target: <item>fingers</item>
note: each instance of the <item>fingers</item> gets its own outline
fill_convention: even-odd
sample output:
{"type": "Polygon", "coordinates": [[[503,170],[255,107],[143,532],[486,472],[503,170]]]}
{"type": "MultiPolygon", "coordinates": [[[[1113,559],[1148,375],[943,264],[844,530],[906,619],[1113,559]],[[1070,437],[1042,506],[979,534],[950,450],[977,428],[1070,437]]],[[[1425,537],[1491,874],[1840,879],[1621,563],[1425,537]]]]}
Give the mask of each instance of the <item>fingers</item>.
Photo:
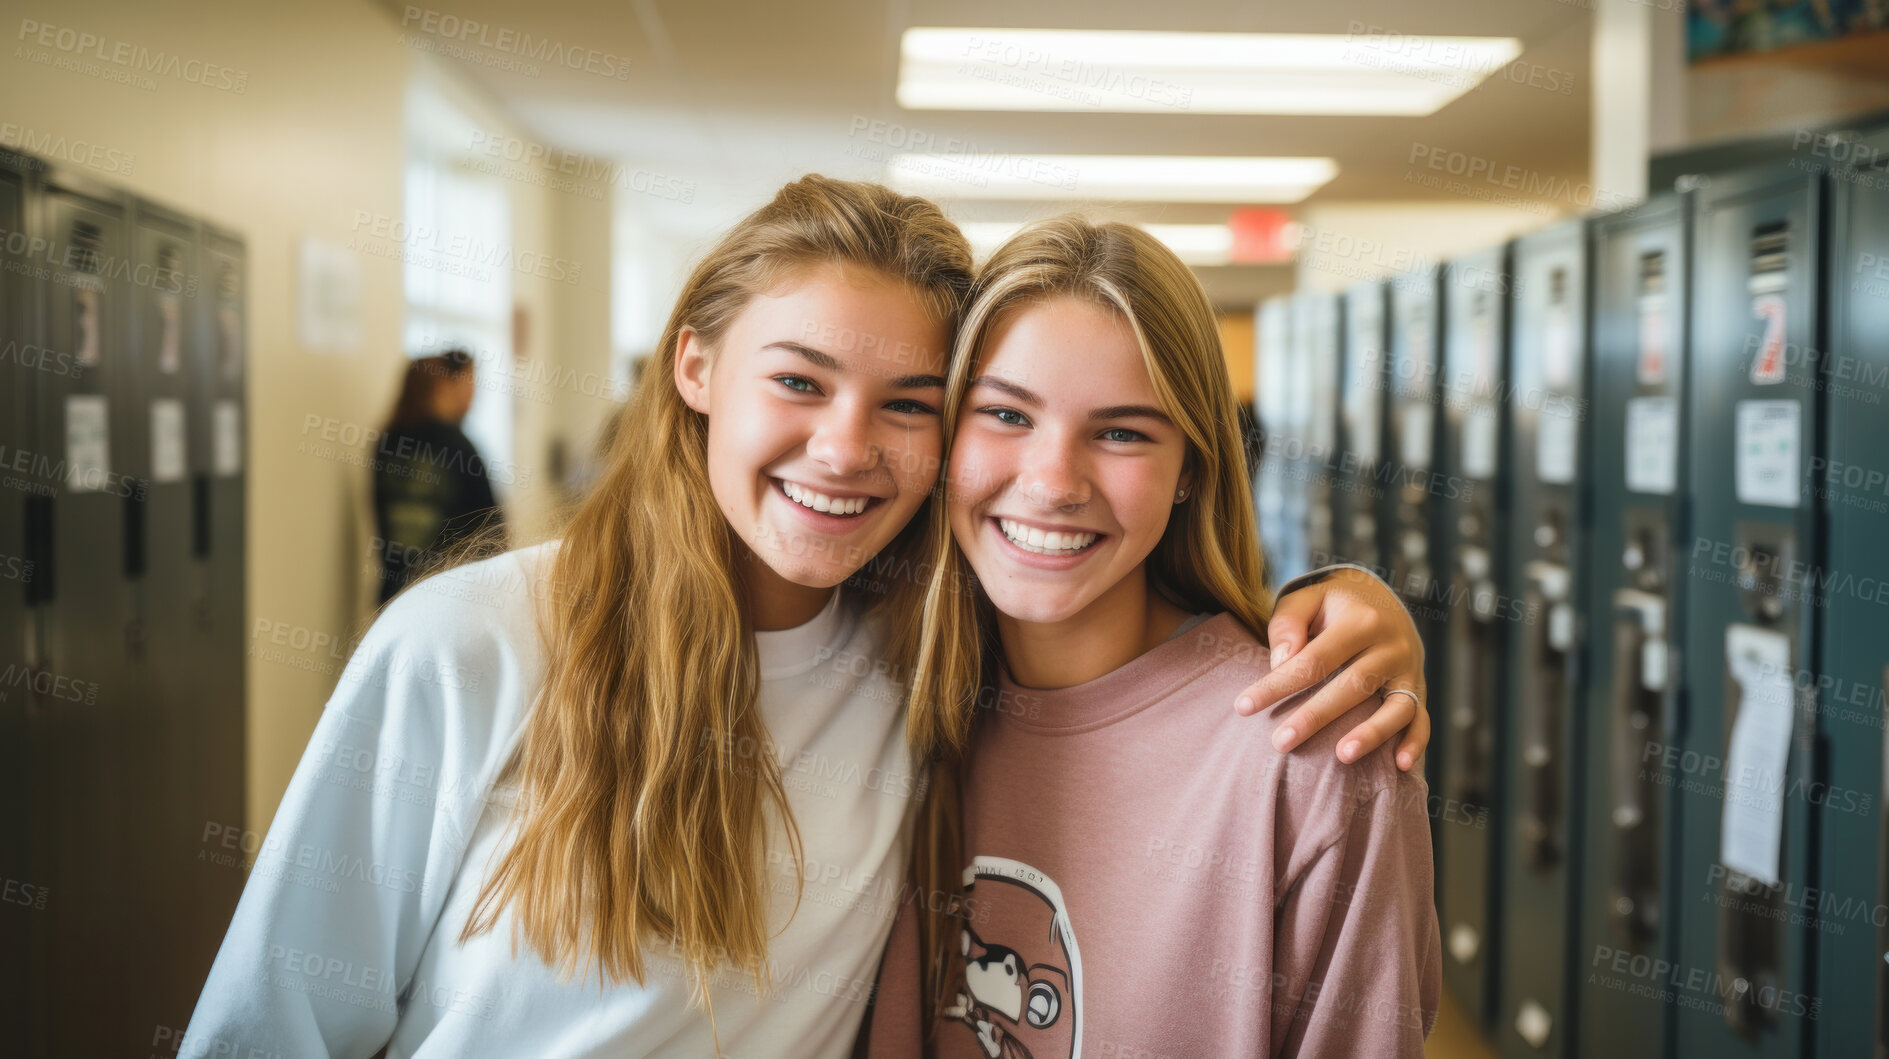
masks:
{"type": "Polygon", "coordinates": [[[1345,642],[1347,638],[1341,631],[1328,629],[1323,632],[1282,666],[1275,668],[1248,688],[1236,705],[1237,711],[1248,716],[1318,684],[1343,663],[1369,644],[1368,640],[1361,642],[1345,642]]]}
{"type": "MultiPolygon", "coordinates": [[[[1383,687],[1389,667],[1383,664],[1383,657],[1378,651],[1370,651],[1354,660],[1309,699],[1295,708],[1274,735],[1275,746],[1282,751],[1290,750],[1352,708],[1374,695],[1383,687]]],[[[1324,644],[1322,635],[1292,666],[1313,656],[1324,644]]]]}
{"type": "MultiPolygon", "coordinates": [[[[1431,723],[1427,709],[1417,711],[1416,717],[1405,731],[1396,753],[1399,769],[1407,771],[1414,767],[1427,747],[1431,730],[1431,723]]],[[[1394,696],[1401,699],[1405,696],[1394,696]]]]}
{"type": "Polygon", "coordinates": [[[1356,726],[1341,739],[1337,751],[1338,760],[1348,764],[1355,762],[1368,753],[1382,745],[1402,730],[1411,725],[1420,713],[1407,695],[1394,695],[1383,700],[1382,704],[1370,718],[1356,726]]]}
{"type": "Polygon", "coordinates": [[[1272,619],[1268,624],[1268,640],[1271,645],[1271,666],[1276,669],[1303,648],[1311,637],[1310,629],[1322,603],[1325,591],[1322,585],[1312,585],[1294,592],[1277,601],[1272,619]]]}

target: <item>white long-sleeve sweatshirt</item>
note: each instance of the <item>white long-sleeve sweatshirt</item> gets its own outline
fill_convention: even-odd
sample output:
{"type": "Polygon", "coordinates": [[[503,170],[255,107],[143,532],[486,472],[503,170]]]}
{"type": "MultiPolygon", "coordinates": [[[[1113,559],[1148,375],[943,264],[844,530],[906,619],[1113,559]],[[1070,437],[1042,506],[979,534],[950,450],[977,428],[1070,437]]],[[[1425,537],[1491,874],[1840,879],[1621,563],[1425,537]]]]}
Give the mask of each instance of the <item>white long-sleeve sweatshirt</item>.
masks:
{"type": "Polygon", "coordinates": [[[805,886],[795,913],[794,858],[777,826],[771,835],[766,867],[775,905],[769,988],[757,997],[750,978],[723,970],[712,989],[715,1023],[688,1002],[690,980],[667,945],[653,945],[646,985],[563,979],[513,936],[509,913],[492,931],[462,943],[459,936],[496,855],[505,848],[517,793],[493,782],[518,743],[544,667],[533,610],[545,595],[552,544],[507,553],[429,578],[397,599],[371,626],[334,693],[274,818],[180,1050],[184,1056],[349,1056],[430,1057],[709,1056],[732,1056],[845,1056],[851,1049],[904,882],[908,846],[901,826],[919,784],[904,744],[902,693],[885,675],[876,628],[836,597],[815,619],[795,629],[757,634],[762,677],[759,706],[774,747],[735,748],[752,759],[772,751],[783,763],[788,799],[803,844],[805,886]]]}

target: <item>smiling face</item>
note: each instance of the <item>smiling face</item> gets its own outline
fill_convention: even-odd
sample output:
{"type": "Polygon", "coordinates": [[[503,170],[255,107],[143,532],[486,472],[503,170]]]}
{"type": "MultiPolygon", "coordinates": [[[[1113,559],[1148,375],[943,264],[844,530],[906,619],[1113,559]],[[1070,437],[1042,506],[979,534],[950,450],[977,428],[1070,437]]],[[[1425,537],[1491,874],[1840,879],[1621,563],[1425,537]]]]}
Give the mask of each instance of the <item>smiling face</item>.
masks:
{"type": "Polygon", "coordinates": [[[1182,433],[1162,411],[1131,326],[1117,311],[1096,302],[1065,296],[1029,303],[998,317],[988,329],[961,414],[950,457],[949,514],[954,537],[998,611],[1017,620],[1046,623],[1068,620],[1125,582],[1139,589],[1143,563],[1166,531],[1178,490],[1186,484],[1186,446],[1182,433]]]}
{"type": "Polygon", "coordinates": [[[940,409],[948,335],[908,286],[858,266],[817,266],[747,303],[712,351],[692,330],[683,332],[675,382],[688,405],[708,416],[707,455],[710,483],[717,504],[737,534],[770,570],[793,585],[826,589],[846,579],[903,530],[935,484],[941,456],[940,409]]]}

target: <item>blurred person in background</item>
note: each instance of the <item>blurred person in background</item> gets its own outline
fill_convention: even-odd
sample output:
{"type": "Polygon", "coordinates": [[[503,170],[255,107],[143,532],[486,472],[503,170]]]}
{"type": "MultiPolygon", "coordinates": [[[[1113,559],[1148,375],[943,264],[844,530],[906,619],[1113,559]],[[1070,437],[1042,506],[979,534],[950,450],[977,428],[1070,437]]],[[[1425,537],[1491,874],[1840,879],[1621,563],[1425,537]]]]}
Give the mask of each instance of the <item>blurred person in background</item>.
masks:
{"type": "Polygon", "coordinates": [[[502,535],[502,514],[490,484],[485,463],[462,428],[476,393],[474,360],[466,351],[455,349],[409,362],[394,410],[381,434],[374,463],[374,507],[381,572],[378,602],[384,604],[431,564],[477,532],[489,528],[502,535]]]}

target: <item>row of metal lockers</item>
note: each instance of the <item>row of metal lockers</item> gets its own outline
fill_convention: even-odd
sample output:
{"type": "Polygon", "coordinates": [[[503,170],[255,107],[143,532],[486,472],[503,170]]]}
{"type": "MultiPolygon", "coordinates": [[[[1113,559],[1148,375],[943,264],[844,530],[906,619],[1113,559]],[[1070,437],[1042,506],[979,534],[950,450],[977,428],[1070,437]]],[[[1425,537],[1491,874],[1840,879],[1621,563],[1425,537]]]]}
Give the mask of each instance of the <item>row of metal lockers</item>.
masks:
{"type": "Polygon", "coordinates": [[[1829,164],[1832,154],[1865,162],[1889,157],[1889,132],[1748,169],[1693,178],[1627,213],[1572,222],[1382,283],[1270,302],[1260,308],[1260,417],[1269,434],[1257,500],[1282,578],[1335,558],[1373,565],[1403,594],[1425,637],[1434,734],[1428,760],[1446,987],[1506,1056],[1853,1057],[1889,1054],[1889,843],[1884,840],[1885,674],[1889,656],[1889,167],[1829,164]]]}
{"type": "Polygon", "coordinates": [[[244,245],[230,232],[29,157],[0,151],[0,807],[0,1027],[0,1055],[145,1055],[180,1037],[243,883],[243,868],[222,836],[244,834],[244,245]]]}

